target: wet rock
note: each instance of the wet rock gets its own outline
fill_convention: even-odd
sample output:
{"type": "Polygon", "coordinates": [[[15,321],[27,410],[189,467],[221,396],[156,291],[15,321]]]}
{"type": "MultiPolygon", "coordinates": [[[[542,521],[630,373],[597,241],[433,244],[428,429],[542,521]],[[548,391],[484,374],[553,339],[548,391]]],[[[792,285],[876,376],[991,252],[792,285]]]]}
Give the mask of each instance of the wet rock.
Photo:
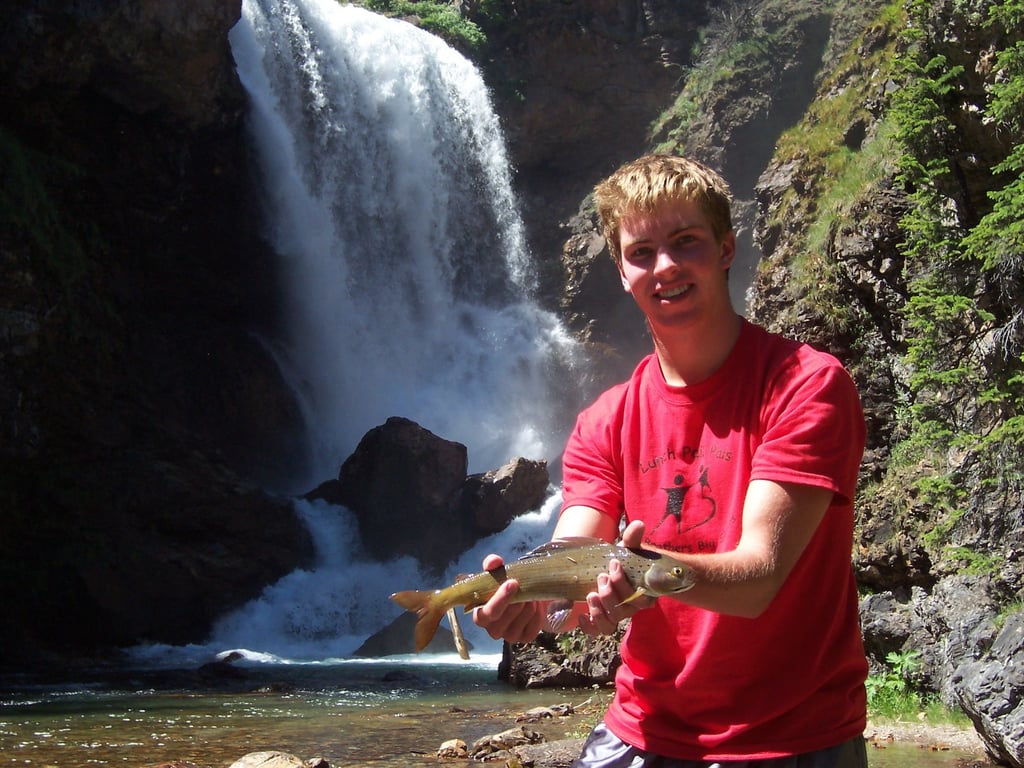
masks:
{"type": "Polygon", "coordinates": [[[545,740],[544,735],[523,726],[518,726],[499,733],[483,737],[475,742],[469,750],[471,757],[476,760],[486,760],[495,759],[493,755],[497,753],[512,752],[515,748],[531,744],[538,744],[545,740]]]}
{"type": "MultiPolygon", "coordinates": [[[[368,657],[375,658],[393,655],[415,653],[414,633],[417,615],[406,611],[389,624],[366,639],[352,655],[359,657],[368,657]]],[[[451,653],[456,649],[451,630],[441,626],[423,651],[429,653],[451,653]]],[[[468,649],[472,651],[473,645],[467,641],[468,649]]]]}
{"type": "Polygon", "coordinates": [[[439,575],[454,558],[484,536],[502,531],[515,517],[539,507],[549,487],[546,462],[517,458],[495,471],[467,476],[468,457],[466,445],[439,437],[408,418],[393,417],[366,433],[351,456],[342,464],[337,479],[325,482],[305,496],[345,506],[355,514],[364,546],[372,556],[382,561],[404,556],[414,557],[431,572],[439,575]]]}
{"type": "Polygon", "coordinates": [[[468,758],[468,750],[466,742],[460,739],[450,739],[441,744],[435,755],[440,759],[459,759],[464,760],[468,758]]]}
{"type": "Polygon", "coordinates": [[[619,642],[628,622],[624,622],[615,636],[588,637],[579,632],[561,635],[542,633],[533,643],[519,644],[504,644],[502,661],[498,671],[499,678],[519,688],[584,687],[609,684],[614,681],[615,672],[621,662],[619,655],[619,642]]]}
{"type": "Polygon", "coordinates": [[[311,768],[308,763],[293,755],[284,752],[274,751],[261,751],[247,754],[232,764],[230,768],[311,768]]]}

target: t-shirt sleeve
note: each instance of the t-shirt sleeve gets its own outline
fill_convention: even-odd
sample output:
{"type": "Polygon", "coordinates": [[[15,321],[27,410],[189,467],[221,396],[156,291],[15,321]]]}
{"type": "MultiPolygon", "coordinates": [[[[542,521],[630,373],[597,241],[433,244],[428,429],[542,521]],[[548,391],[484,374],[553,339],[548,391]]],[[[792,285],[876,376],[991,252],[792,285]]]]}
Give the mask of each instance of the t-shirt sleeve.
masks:
{"type": "Polygon", "coordinates": [[[575,505],[582,505],[592,507],[617,520],[622,514],[624,508],[622,478],[620,434],[615,427],[615,417],[610,398],[606,395],[580,414],[568,439],[563,455],[562,510],[575,505]]]}
{"type": "Polygon", "coordinates": [[[769,404],[763,420],[764,432],[760,443],[753,456],[751,478],[803,484],[830,489],[848,504],[852,502],[865,443],[866,431],[861,403],[854,383],[846,370],[833,358],[831,363],[810,366],[806,362],[786,368],[773,383],[776,393],[765,401],[769,404]]]}

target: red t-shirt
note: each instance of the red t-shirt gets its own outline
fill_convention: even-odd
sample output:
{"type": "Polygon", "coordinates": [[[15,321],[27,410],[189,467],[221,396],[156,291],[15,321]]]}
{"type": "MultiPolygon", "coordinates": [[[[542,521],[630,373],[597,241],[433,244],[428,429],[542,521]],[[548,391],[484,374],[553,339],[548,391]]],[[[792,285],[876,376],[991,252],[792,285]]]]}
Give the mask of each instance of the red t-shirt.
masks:
{"type": "Polygon", "coordinates": [[[828,488],[835,493],[830,509],[770,607],[756,619],[731,617],[664,598],[634,616],[622,645],[616,695],[604,720],[613,733],[629,744],[669,757],[694,760],[767,759],[832,747],[864,732],[866,664],[859,625],[857,592],[852,569],[853,499],[866,436],[859,396],[850,377],[834,357],[744,322],[739,339],[725,364],[708,380],[686,388],[666,385],[655,356],[644,358],[628,381],[606,392],[580,415],[564,452],[563,506],[587,505],[620,520],[644,519],[646,544],[688,554],[730,550],[739,542],[744,497],[750,480],[762,479],[828,488]]]}

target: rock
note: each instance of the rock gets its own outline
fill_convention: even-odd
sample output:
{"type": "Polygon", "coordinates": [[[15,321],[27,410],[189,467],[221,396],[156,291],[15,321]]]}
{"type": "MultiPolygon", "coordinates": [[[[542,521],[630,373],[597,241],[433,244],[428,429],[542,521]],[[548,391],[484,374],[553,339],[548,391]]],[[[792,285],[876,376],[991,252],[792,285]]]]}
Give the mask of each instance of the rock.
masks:
{"type": "Polygon", "coordinates": [[[455,501],[456,515],[480,537],[503,531],[517,517],[525,511],[539,508],[547,495],[549,479],[545,460],[534,461],[519,457],[498,469],[467,477],[459,490],[455,501]]]}
{"type": "Polygon", "coordinates": [[[581,752],[585,738],[564,739],[532,745],[524,745],[517,748],[516,752],[522,764],[527,766],[531,765],[546,768],[569,768],[581,752]]]}
{"type": "Polygon", "coordinates": [[[0,666],[54,666],[49,654],[92,654],[143,641],[177,643],[200,641],[213,622],[313,556],[307,532],[287,501],[262,491],[301,461],[299,411],[270,353],[255,336],[275,321],[275,287],[269,250],[255,231],[242,120],[243,97],[226,35],[241,13],[239,0],[53,3],[48,0],[12,0],[0,6],[0,90],[6,226],[0,262],[0,506],[6,515],[0,545],[0,585],[24,596],[8,607],[0,643],[0,666]]]}
{"type": "Polygon", "coordinates": [[[230,768],[330,768],[330,764],[325,758],[318,756],[305,761],[291,754],[279,751],[260,751],[247,754],[233,763],[230,768]]]}
{"type": "MultiPolygon", "coordinates": [[[[417,616],[409,611],[398,616],[394,621],[365,640],[353,654],[357,657],[368,657],[375,658],[394,655],[415,653],[414,632],[417,616]]],[[[455,651],[455,646],[451,631],[442,625],[423,651],[427,653],[450,653],[455,651]]],[[[473,645],[467,641],[468,648],[472,651],[473,645]]]]}
{"type": "Polygon", "coordinates": [[[534,707],[516,716],[516,722],[537,722],[546,719],[568,716],[574,714],[574,709],[571,704],[566,703],[558,705],[534,707]]]}
{"type": "Polygon", "coordinates": [[[985,745],[986,751],[999,764],[1021,768],[1024,764],[1024,611],[1018,611],[1007,618],[990,649],[982,658],[962,664],[955,672],[952,682],[959,704],[974,724],[985,745]]]}
{"type": "Polygon", "coordinates": [[[440,438],[409,419],[394,417],[366,433],[353,453],[343,464],[336,480],[325,482],[304,496],[309,499],[320,499],[349,508],[356,516],[364,548],[379,561],[405,556],[415,557],[430,573],[440,575],[454,558],[484,536],[504,530],[515,517],[539,507],[549,488],[546,462],[517,458],[497,470],[467,477],[467,446],[440,438]]]}
{"type": "Polygon", "coordinates": [[[442,743],[435,755],[440,759],[457,759],[464,760],[468,758],[468,751],[466,742],[460,739],[451,739],[442,743]]]}
{"type": "Polygon", "coordinates": [[[545,740],[544,736],[523,726],[518,726],[499,733],[483,737],[475,742],[469,750],[470,756],[476,760],[494,759],[489,757],[492,753],[509,752],[520,746],[539,743],[545,740]]]}
{"type": "Polygon", "coordinates": [[[561,635],[543,633],[530,644],[503,644],[503,657],[498,669],[498,677],[519,688],[577,687],[581,688],[612,683],[621,660],[619,656],[619,644],[628,622],[624,622],[614,636],[589,637],[578,631],[561,635]]]}
{"type": "MultiPolygon", "coordinates": [[[[411,556],[440,569],[462,549],[463,539],[458,534],[459,527],[452,511],[451,501],[466,479],[467,449],[462,444],[442,439],[408,419],[394,417],[366,433],[351,456],[343,464],[328,500],[345,506],[353,512],[358,523],[363,544],[370,555],[381,561],[403,556],[411,556]]],[[[322,486],[313,493],[323,497],[327,494],[322,486]]]]}
{"type": "Polygon", "coordinates": [[[247,754],[233,763],[230,768],[309,768],[306,762],[295,756],[284,752],[274,751],[260,751],[247,754]]]}
{"type": "Polygon", "coordinates": [[[226,101],[233,102],[233,110],[241,107],[226,31],[241,17],[239,0],[188,0],[172,5],[160,0],[136,0],[111,4],[94,0],[72,4],[58,11],[37,0],[12,0],[4,5],[12,10],[6,16],[2,56],[4,80],[17,87],[29,103],[45,99],[52,110],[80,90],[92,90],[119,107],[133,113],[155,113],[202,127],[220,119],[226,101]]]}

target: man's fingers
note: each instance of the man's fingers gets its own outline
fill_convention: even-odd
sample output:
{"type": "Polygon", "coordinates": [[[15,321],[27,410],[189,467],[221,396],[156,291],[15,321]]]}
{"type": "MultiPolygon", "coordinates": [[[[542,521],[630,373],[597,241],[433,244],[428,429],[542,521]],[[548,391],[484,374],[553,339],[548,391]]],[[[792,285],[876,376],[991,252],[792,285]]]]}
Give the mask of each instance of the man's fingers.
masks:
{"type": "Polygon", "coordinates": [[[485,604],[474,609],[472,617],[474,624],[486,630],[493,639],[505,639],[511,642],[522,642],[533,639],[540,631],[540,618],[536,616],[537,612],[534,603],[513,603],[512,601],[518,590],[518,581],[508,580],[498,586],[494,594],[485,604]]]}
{"type": "Polygon", "coordinates": [[[498,554],[488,554],[483,561],[483,570],[487,571],[491,571],[495,570],[503,565],[503,560],[498,554]]]}
{"type": "Polygon", "coordinates": [[[587,599],[588,611],[580,616],[578,626],[586,635],[606,635],[614,632],[618,622],[609,614],[607,605],[597,592],[588,593],[587,599]]]}
{"type": "Polygon", "coordinates": [[[639,520],[634,520],[629,523],[623,531],[621,541],[622,545],[631,548],[641,548],[644,531],[644,522],[639,520]]]}

